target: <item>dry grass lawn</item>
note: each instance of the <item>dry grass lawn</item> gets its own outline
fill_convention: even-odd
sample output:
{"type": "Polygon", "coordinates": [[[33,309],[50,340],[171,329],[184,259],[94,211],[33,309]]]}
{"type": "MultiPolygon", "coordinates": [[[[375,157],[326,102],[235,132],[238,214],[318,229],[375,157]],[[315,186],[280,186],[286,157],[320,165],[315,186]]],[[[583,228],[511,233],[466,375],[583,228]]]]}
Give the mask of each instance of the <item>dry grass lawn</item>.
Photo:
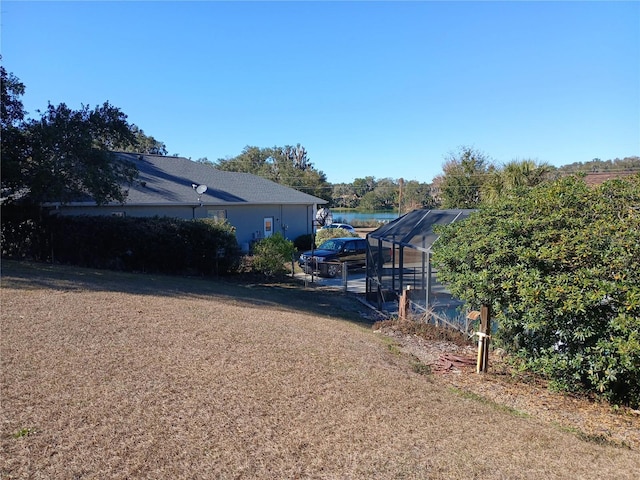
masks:
{"type": "Polygon", "coordinates": [[[412,370],[410,358],[388,346],[388,341],[361,322],[360,305],[348,296],[299,289],[230,284],[222,281],[136,275],[3,262],[1,298],[1,479],[297,479],[541,479],[636,479],[640,470],[640,451],[593,443],[533,417],[522,417],[494,407],[493,403],[457,394],[430,376],[412,370]]]}

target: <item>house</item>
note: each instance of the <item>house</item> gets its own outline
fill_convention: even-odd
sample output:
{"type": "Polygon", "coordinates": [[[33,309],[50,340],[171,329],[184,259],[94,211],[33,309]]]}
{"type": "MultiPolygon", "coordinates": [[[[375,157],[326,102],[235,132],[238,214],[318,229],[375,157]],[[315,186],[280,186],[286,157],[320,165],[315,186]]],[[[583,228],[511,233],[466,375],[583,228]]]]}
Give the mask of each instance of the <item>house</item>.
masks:
{"type": "Polygon", "coordinates": [[[276,183],[253,174],[221,171],[208,165],[179,157],[116,152],[117,158],[132,162],[138,169],[139,175],[135,183],[127,188],[128,194],[125,204],[115,203],[98,205],[91,199],[63,204],[47,204],[59,215],[109,215],[138,217],[161,216],[185,219],[199,219],[203,218],[226,219],[236,230],[237,241],[243,250],[247,251],[251,242],[278,233],[291,240],[301,235],[312,233],[313,223],[318,205],[328,203],[322,199],[276,183]]]}
{"type": "Polygon", "coordinates": [[[628,170],[630,171],[618,171],[610,172],[612,171],[595,172],[587,173],[584,178],[585,183],[589,186],[592,187],[598,186],[607,181],[615,179],[622,179],[626,177],[638,174],[638,171],[628,170]]]}

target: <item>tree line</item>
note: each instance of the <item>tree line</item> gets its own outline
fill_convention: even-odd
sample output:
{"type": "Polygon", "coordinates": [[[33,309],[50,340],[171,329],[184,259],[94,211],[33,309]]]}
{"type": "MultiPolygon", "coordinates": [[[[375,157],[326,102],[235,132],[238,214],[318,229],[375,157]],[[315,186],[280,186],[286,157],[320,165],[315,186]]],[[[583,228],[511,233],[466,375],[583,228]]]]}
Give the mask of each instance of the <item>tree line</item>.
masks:
{"type": "Polygon", "coordinates": [[[551,181],[569,174],[586,174],[596,172],[611,172],[640,171],[640,157],[635,156],[604,161],[597,159],[583,163],[579,162],[561,167],[556,167],[529,159],[520,160],[516,159],[500,165],[475,148],[463,146],[456,151],[448,154],[443,165],[443,172],[435,177],[430,183],[413,180],[386,178],[377,179],[372,176],[357,178],[351,183],[329,183],[324,173],[316,169],[310,161],[305,148],[299,144],[293,146],[262,148],[247,145],[240,155],[208,163],[216,168],[258,175],[327,200],[330,207],[374,211],[392,210],[402,213],[421,208],[463,208],[474,209],[482,205],[495,203],[501,198],[520,188],[531,188],[547,181],[551,181]]]}

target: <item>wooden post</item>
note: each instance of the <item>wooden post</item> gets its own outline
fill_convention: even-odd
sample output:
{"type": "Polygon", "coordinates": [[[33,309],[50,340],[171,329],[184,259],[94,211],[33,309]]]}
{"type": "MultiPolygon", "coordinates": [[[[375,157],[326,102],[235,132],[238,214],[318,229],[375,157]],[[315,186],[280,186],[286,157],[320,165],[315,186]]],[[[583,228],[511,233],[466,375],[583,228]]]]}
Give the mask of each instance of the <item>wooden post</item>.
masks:
{"type": "Polygon", "coordinates": [[[408,294],[407,290],[404,290],[402,293],[399,304],[399,315],[398,315],[400,320],[404,320],[407,318],[408,304],[409,303],[408,294]]]}

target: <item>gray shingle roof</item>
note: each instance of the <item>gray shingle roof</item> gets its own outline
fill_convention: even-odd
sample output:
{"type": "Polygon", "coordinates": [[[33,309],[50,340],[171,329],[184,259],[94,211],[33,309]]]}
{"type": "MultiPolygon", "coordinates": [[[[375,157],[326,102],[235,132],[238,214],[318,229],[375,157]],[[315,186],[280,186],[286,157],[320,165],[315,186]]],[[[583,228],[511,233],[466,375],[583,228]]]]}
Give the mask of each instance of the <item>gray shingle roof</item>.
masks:
{"type": "Polygon", "coordinates": [[[325,204],[325,200],[276,183],[253,174],[232,172],[218,170],[209,165],[195,162],[185,158],[154,155],[145,155],[117,152],[118,158],[130,161],[136,165],[139,171],[139,178],[128,190],[127,205],[173,205],[192,204],[198,196],[192,185],[207,185],[207,191],[201,195],[200,202],[205,205],[258,204],[325,204]]]}

